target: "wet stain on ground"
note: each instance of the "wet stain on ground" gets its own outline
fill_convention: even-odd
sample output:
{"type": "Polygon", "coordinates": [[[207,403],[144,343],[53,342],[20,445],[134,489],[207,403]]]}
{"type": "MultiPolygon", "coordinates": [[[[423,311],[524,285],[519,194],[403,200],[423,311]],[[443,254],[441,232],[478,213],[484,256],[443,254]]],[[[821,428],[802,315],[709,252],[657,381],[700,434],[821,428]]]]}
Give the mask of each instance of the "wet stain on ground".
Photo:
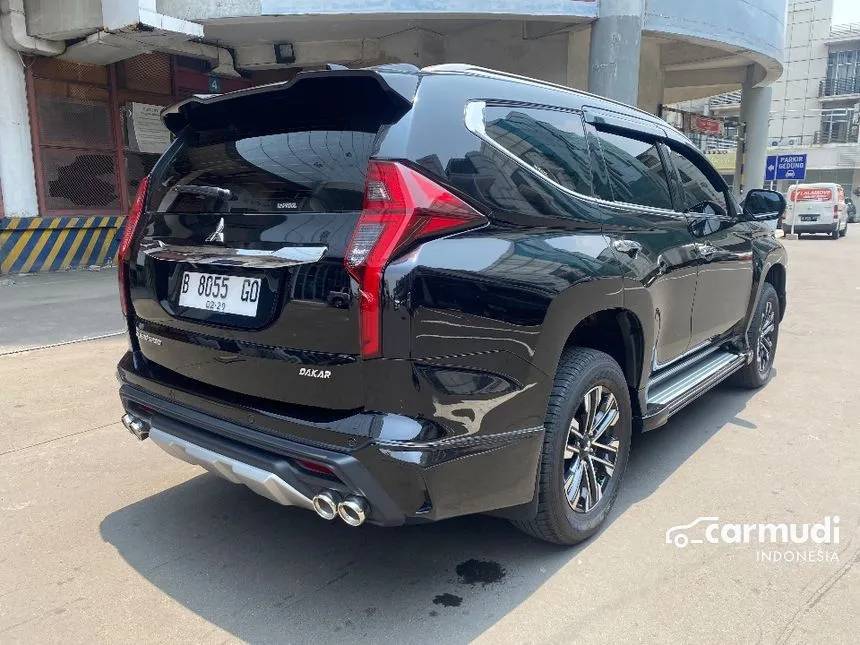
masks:
{"type": "Polygon", "coordinates": [[[449,593],[445,593],[436,596],[433,600],[433,603],[439,605],[446,607],[457,607],[461,605],[462,601],[462,597],[457,596],[449,593]]]}
{"type": "MultiPolygon", "coordinates": [[[[492,561],[483,561],[471,559],[457,565],[455,569],[460,583],[472,585],[480,584],[485,587],[489,584],[501,581],[506,576],[506,571],[499,563],[492,561]]],[[[450,593],[444,593],[436,596],[433,600],[433,604],[445,607],[460,607],[464,598],[450,593]]],[[[430,616],[439,616],[438,612],[434,610],[430,612],[430,616]]]]}
{"type": "Polygon", "coordinates": [[[484,587],[489,584],[501,581],[506,574],[506,570],[498,563],[493,561],[480,561],[475,559],[471,559],[457,565],[456,572],[459,577],[462,584],[468,584],[473,585],[481,583],[484,587]]]}

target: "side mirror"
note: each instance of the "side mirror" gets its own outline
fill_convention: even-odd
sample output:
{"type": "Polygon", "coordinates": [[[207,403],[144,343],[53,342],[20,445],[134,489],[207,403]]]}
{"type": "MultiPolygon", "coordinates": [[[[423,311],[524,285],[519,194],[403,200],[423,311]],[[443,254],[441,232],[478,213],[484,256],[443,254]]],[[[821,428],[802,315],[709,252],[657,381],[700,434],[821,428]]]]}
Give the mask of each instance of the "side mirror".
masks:
{"type": "Polygon", "coordinates": [[[759,221],[775,220],[782,216],[786,208],[786,202],[785,198],[781,193],[774,191],[759,189],[753,189],[748,192],[743,202],[743,211],[745,216],[749,219],[759,221]]]}

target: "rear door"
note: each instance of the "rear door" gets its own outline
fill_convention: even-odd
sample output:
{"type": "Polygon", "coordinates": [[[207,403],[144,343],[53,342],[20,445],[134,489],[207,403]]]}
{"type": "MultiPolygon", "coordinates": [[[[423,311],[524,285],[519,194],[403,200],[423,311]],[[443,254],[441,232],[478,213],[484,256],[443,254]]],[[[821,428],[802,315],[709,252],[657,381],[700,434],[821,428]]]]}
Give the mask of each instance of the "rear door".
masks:
{"type": "Polygon", "coordinates": [[[844,219],[839,209],[836,186],[831,184],[823,185],[809,184],[790,187],[789,191],[788,208],[790,216],[786,221],[790,224],[792,220],[797,224],[832,224],[838,220],[844,219]]]}
{"type": "Polygon", "coordinates": [[[604,233],[609,237],[616,256],[625,270],[624,289],[624,304],[635,311],[654,310],[655,339],[651,357],[652,368],[658,368],[682,356],[689,348],[691,333],[691,314],[696,284],[695,244],[684,215],[674,210],[667,171],[664,164],[659,142],[662,131],[648,123],[631,122],[607,114],[591,112],[589,132],[591,145],[601,150],[609,180],[606,185],[596,184],[601,197],[613,201],[610,219],[604,224],[604,233]]]}
{"type": "Polygon", "coordinates": [[[356,85],[334,76],[329,87],[297,94],[297,88],[227,101],[192,112],[177,141],[153,171],[138,252],[130,271],[131,295],[141,351],[151,362],[196,382],[275,401],[332,409],[356,409],[363,405],[358,309],[350,278],[344,266],[344,255],[361,212],[367,168],[379,131],[406,111],[374,81],[356,85]]]}
{"type": "Polygon", "coordinates": [[[718,174],[700,155],[678,143],[668,142],[674,148],[666,150],[667,158],[673,167],[673,175],[677,183],[678,207],[687,216],[694,241],[697,270],[697,282],[692,317],[691,347],[696,347],[731,330],[746,314],[752,288],[753,270],[752,235],[749,223],[741,222],[727,188],[718,174]]]}

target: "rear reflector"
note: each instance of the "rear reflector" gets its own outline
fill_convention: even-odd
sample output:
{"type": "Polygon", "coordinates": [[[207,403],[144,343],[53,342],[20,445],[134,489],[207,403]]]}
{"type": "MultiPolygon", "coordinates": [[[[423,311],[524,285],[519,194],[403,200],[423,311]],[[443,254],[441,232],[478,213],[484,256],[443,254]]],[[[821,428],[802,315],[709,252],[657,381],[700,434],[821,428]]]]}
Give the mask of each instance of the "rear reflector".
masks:
{"type": "Polygon", "coordinates": [[[313,473],[330,476],[334,476],[334,472],[328,466],[313,461],[302,459],[295,459],[296,463],[302,468],[313,473]]]}
{"type": "Polygon", "coordinates": [[[379,356],[381,351],[381,324],[382,276],[385,266],[393,259],[407,251],[417,242],[478,227],[487,222],[483,215],[440,185],[412,169],[397,162],[371,161],[368,167],[362,213],[346,252],[344,262],[347,270],[359,285],[359,319],[361,338],[361,355],[365,358],[379,356]]]}
{"type": "Polygon", "coordinates": [[[131,247],[139,225],[144,206],[149,183],[149,176],[145,176],[140,182],[135,198],[125,222],[123,233],[117,254],[120,301],[123,315],[127,316],[130,310],[130,306],[127,279],[128,263],[131,247]]]}

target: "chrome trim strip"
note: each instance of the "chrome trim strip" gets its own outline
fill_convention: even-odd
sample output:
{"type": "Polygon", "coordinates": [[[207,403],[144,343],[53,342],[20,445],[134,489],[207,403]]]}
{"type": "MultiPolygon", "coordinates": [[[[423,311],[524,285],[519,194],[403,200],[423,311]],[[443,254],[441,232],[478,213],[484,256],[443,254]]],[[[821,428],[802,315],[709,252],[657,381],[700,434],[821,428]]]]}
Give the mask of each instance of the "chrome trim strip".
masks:
{"type": "Polygon", "coordinates": [[[278,268],[318,262],[326,254],[327,246],[285,247],[271,251],[213,246],[192,246],[167,244],[159,240],[148,244],[141,245],[141,250],[146,255],[158,260],[210,265],[233,266],[256,268],[278,268]]]}
{"type": "MultiPolygon", "coordinates": [[[[486,134],[484,112],[487,105],[487,101],[472,101],[467,104],[465,112],[465,125],[470,131],[496,150],[522,167],[533,175],[572,196],[599,205],[619,209],[629,208],[642,212],[658,214],[685,222],[689,221],[686,215],[677,211],[618,201],[609,201],[596,197],[582,194],[565,187],[539,172],[533,167],[496,142],[486,134]]],[[[546,110],[581,115],[582,111],[550,106],[540,106],[536,105],[526,109],[546,110]]],[[[500,106],[507,105],[503,102],[499,102],[500,106]]]]}
{"type": "Polygon", "coordinates": [[[201,466],[214,474],[234,483],[243,484],[258,494],[285,506],[297,506],[313,510],[313,502],[277,475],[212,451],[152,427],[149,436],[156,445],[172,456],[188,463],[201,466]]]}
{"type": "MultiPolygon", "coordinates": [[[[677,357],[663,363],[659,363],[656,359],[656,353],[652,358],[652,372],[663,369],[680,362],[683,361],[690,356],[711,344],[711,340],[707,340],[685,351],[684,353],[677,357]]],[[[720,345],[714,344],[714,349],[718,348],[720,345]]]]}
{"type": "MultiPolygon", "coordinates": [[[[496,150],[512,160],[535,176],[562,191],[578,198],[602,202],[603,201],[574,191],[560,184],[538,171],[532,166],[511,152],[488,135],[485,128],[485,110],[487,106],[487,101],[473,101],[466,104],[465,125],[470,131],[496,150]]],[[[550,111],[559,111],[582,116],[581,112],[552,107],[550,111]]],[[[547,109],[547,107],[534,106],[526,109],[547,109]]],[[[504,102],[500,102],[498,106],[505,106],[504,102]]],[[[491,103],[491,107],[498,104],[491,103]]],[[[606,202],[613,205],[615,202],[606,202]]]]}

